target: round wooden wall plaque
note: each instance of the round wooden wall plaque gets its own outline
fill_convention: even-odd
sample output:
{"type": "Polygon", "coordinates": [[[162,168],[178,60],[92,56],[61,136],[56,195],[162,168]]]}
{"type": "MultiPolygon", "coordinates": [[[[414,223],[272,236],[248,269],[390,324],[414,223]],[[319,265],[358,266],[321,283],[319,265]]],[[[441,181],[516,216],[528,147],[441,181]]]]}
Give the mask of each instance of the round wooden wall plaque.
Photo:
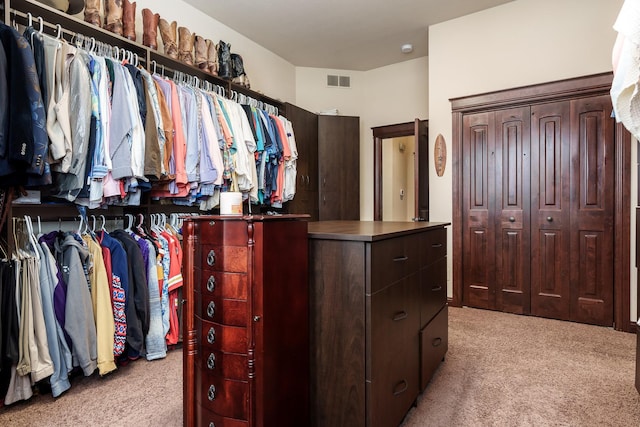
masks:
{"type": "Polygon", "coordinates": [[[434,154],[434,159],[435,169],[438,177],[442,177],[445,170],[447,153],[446,152],[446,145],[444,137],[439,133],[435,141],[434,154]]]}

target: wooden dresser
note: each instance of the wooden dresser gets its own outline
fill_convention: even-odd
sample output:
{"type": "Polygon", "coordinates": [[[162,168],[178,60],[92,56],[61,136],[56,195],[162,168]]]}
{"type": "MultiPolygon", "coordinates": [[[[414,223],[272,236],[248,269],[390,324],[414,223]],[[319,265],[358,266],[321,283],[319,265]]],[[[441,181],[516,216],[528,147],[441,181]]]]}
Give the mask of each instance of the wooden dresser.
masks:
{"type": "Polygon", "coordinates": [[[184,425],[213,427],[294,426],[306,425],[309,418],[309,380],[308,262],[307,217],[299,215],[275,216],[203,216],[186,219],[183,227],[184,239],[185,304],[184,313],[184,383],[183,388],[184,410],[184,425]]]}
{"type": "Polygon", "coordinates": [[[446,353],[448,344],[446,294],[446,223],[404,222],[320,221],[309,223],[309,247],[311,358],[311,425],[318,427],[350,426],[397,427],[424,388],[446,353]]]}

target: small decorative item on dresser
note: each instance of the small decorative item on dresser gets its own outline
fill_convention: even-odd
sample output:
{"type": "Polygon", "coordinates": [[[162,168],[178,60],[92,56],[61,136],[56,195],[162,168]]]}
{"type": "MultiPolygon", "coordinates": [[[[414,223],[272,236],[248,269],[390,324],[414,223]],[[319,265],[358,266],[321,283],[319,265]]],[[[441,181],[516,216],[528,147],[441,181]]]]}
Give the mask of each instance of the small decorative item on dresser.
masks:
{"type": "Polygon", "coordinates": [[[232,69],[230,49],[231,45],[221,40],[220,40],[218,44],[218,58],[219,56],[218,73],[219,77],[230,80],[232,77],[232,69]]]}
{"type": "Polygon", "coordinates": [[[123,35],[123,13],[122,0],[106,0],[105,5],[105,29],[114,33],[121,36],[123,35]]]}
{"type": "Polygon", "coordinates": [[[157,31],[160,15],[156,13],[155,15],[150,9],[146,8],[142,10],[143,22],[143,45],[147,46],[154,50],[157,50],[157,31]]]}
{"type": "Polygon", "coordinates": [[[185,63],[189,65],[193,65],[193,54],[195,38],[195,34],[193,34],[185,27],[179,27],[178,30],[179,39],[178,44],[178,60],[185,63]]]}
{"type": "Polygon", "coordinates": [[[136,31],[135,27],[136,11],[136,2],[131,2],[128,0],[123,0],[123,36],[130,40],[136,41],[136,31]]]}
{"type": "Polygon", "coordinates": [[[231,54],[232,74],[232,82],[238,84],[247,88],[250,88],[250,83],[245,71],[242,57],[238,54],[231,54]]]}
{"type": "Polygon", "coordinates": [[[212,40],[206,39],[207,51],[207,64],[208,72],[216,77],[218,74],[218,46],[212,40]]]}
{"type": "Polygon", "coordinates": [[[84,20],[98,27],[102,27],[102,22],[100,14],[101,6],[100,7],[101,0],[85,0],[84,16],[84,20]]]}
{"type": "Polygon", "coordinates": [[[177,22],[175,21],[171,22],[171,25],[166,19],[160,18],[158,23],[163,44],[164,48],[164,54],[174,59],[178,59],[177,32],[177,22]]]}
{"type": "Polygon", "coordinates": [[[208,68],[207,62],[208,56],[206,41],[203,37],[199,35],[195,35],[195,64],[198,68],[203,70],[208,68]]]}

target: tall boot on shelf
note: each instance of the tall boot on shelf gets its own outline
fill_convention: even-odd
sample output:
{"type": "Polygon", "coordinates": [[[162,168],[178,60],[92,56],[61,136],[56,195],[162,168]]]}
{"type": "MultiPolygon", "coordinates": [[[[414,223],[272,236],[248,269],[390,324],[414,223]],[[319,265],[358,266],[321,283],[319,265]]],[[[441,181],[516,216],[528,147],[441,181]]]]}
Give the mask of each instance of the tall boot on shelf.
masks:
{"type": "Polygon", "coordinates": [[[136,2],[131,2],[128,0],[123,0],[123,35],[128,39],[134,41],[136,40],[135,18],[136,12],[136,2]]]}
{"type": "Polygon", "coordinates": [[[232,82],[238,84],[247,88],[250,88],[250,83],[245,71],[242,57],[238,54],[231,54],[232,74],[232,82]]]}
{"type": "Polygon", "coordinates": [[[230,49],[230,44],[220,40],[218,44],[218,54],[219,60],[218,67],[218,73],[219,77],[229,80],[232,78],[232,69],[230,49]]]}
{"type": "Polygon", "coordinates": [[[178,30],[179,37],[178,48],[178,59],[183,62],[189,65],[193,65],[193,51],[195,39],[195,34],[193,34],[185,27],[179,27],[178,30]]]}
{"type": "Polygon", "coordinates": [[[101,8],[101,0],[85,0],[84,16],[84,20],[98,27],[102,27],[102,22],[100,14],[101,8]]]}
{"type": "Polygon", "coordinates": [[[123,35],[123,13],[122,0],[105,0],[105,29],[114,33],[121,36],[123,35]]]}
{"type": "Polygon", "coordinates": [[[161,38],[162,38],[164,49],[164,54],[174,59],[178,59],[177,34],[177,22],[175,21],[171,22],[171,24],[166,20],[160,17],[158,26],[159,26],[161,38]]]}
{"type": "Polygon", "coordinates": [[[195,65],[200,69],[204,70],[208,68],[207,61],[207,47],[205,39],[201,36],[197,35],[195,37],[195,65]]]}
{"type": "Polygon", "coordinates": [[[142,44],[156,51],[158,46],[157,39],[157,31],[160,15],[156,13],[155,15],[149,8],[145,8],[142,10],[143,24],[143,40],[142,44]]]}
{"type": "Polygon", "coordinates": [[[207,53],[207,68],[209,73],[215,76],[219,75],[218,74],[218,51],[217,46],[212,40],[206,39],[207,53]]]}

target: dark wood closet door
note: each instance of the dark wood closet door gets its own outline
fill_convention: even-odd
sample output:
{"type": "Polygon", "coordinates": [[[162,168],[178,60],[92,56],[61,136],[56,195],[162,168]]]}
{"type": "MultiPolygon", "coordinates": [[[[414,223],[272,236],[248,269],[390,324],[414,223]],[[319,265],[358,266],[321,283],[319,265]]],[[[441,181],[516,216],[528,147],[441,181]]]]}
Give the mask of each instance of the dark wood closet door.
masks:
{"type": "Polygon", "coordinates": [[[495,197],[495,213],[494,217],[496,245],[496,309],[506,312],[525,314],[530,313],[530,282],[529,278],[530,260],[530,119],[530,107],[520,107],[496,112],[495,175],[496,188],[495,197]]]}
{"type": "Polygon", "coordinates": [[[531,314],[538,316],[566,320],[570,319],[571,288],[570,283],[570,198],[571,182],[570,171],[571,149],[571,135],[570,102],[564,101],[531,106],[531,285],[531,314]]]}
{"type": "Polygon", "coordinates": [[[495,194],[495,155],[494,151],[495,137],[495,114],[491,112],[465,115],[463,119],[462,160],[463,164],[462,169],[463,195],[462,199],[463,251],[463,300],[466,305],[479,308],[495,309],[495,235],[493,222],[495,194]]]}
{"type": "Polygon", "coordinates": [[[569,261],[571,268],[571,320],[581,322],[609,326],[613,325],[614,205],[614,169],[615,165],[614,146],[614,124],[610,114],[612,107],[609,95],[576,100],[572,102],[571,171],[571,253],[569,261]]]}

